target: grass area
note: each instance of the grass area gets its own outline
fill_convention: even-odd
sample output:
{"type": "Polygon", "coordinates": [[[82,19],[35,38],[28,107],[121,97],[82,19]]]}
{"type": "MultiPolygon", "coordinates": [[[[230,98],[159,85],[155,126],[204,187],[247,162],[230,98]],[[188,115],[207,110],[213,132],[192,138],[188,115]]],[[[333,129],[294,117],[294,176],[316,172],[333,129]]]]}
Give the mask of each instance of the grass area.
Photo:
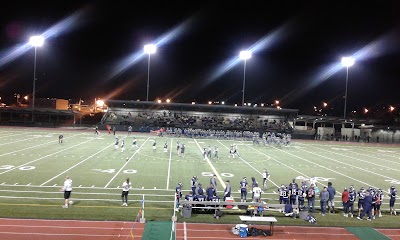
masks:
{"type": "MultiPolygon", "coordinates": [[[[190,180],[193,175],[198,176],[200,182],[206,187],[212,174],[216,174],[218,178],[218,191],[221,195],[225,184],[225,180],[229,179],[233,187],[233,197],[239,202],[238,184],[244,175],[249,179],[253,176],[260,182],[263,169],[267,169],[271,175],[268,187],[262,197],[269,203],[277,203],[277,188],[282,184],[288,184],[294,178],[315,176],[320,186],[326,185],[328,181],[332,182],[337,191],[336,205],[340,205],[340,195],[343,188],[352,185],[357,189],[370,186],[383,189],[386,196],[388,187],[400,184],[400,149],[396,146],[374,144],[307,141],[294,141],[290,147],[263,146],[254,146],[251,142],[230,140],[171,138],[135,133],[129,137],[126,132],[116,132],[120,139],[125,139],[125,151],[114,148],[115,136],[102,133],[98,136],[91,131],[74,131],[62,129],[10,128],[0,128],[0,217],[64,219],[118,220],[129,221],[134,220],[141,206],[141,202],[144,197],[145,217],[147,221],[159,220],[166,221],[171,220],[173,213],[174,190],[177,183],[181,181],[186,192],[190,189],[190,180]],[[73,179],[73,188],[72,197],[75,203],[70,209],[62,209],[63,193],[59,191],[67,174],[73,179]],[[129,196],[130,203],[129,207],[121,207],[121,184],[128,176],[134,184],[129,196]],[[201,148],[208,146],[219,146],[220,160],[203,160],[201,148]],[[177,140],[186,144],[186,158],[179,157],[175,151],[177,140]],[[228,158],[229,145],[237,143],[241,158],[228,158]],[[137,137],[139,149],[131,147],[133,136],[137,137]],[[64,134],[64,143],[58,144],[58,134],[64,134]],[[168,152],[163,152],[164,140],[168,143],[168,152]],[[157,143],[157,150],[151,149],[154,139],[157,143]]],[[[316,212],[319,226],[353,226],[398,227],[398,218],[384,213],[384,217],[368,222],[355,219],[345,218],[340,213],[323,217],[316,212]]],[[[183,220],[190,222],[237,223],[239,218],[237,213],[230,213],[217,220],[209,214],[193,214],[191,218],[183,220]]],[[[279,224],[296,225],[308,225],[306,221],[285,217],[278,213],[266,213],[278,217],[279,224]]],[[[384,199],[382,209],[388,209],[388,199],[384,199]]],[[[178,213],[178,220],[183,221],[178,213]]]]}

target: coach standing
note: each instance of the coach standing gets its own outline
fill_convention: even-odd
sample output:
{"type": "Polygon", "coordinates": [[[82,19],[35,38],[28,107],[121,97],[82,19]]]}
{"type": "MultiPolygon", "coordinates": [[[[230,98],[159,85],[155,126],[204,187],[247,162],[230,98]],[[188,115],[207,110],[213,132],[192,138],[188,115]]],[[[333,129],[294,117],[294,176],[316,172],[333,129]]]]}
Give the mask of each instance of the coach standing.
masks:
{"type": "Polygon", "coordinates": [[[123,181],[122,188],[122,192],[121,196],[122,200],[122,206],[128,206],[128,197],[129,191],[132,187],[132,185],[129,178],[128,177],[124,183],[123,181]]]}
{"type": "Polygon", "coordinates": [[[71,195],[72,189],[72,179],[70,179],[68,175],[67,177],[66,175],[63,188],[60,189],[60,191],[64,191],[64,205],[61,207],[65,208],[68,208],[69,206],[69,199],[71,195]]]}

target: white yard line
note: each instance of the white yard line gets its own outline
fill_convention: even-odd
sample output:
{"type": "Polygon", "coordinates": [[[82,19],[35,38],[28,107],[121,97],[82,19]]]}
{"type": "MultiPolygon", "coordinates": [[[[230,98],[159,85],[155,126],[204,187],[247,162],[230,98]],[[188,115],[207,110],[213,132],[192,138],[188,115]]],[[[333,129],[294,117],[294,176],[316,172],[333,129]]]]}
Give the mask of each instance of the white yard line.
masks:
{"type": "MultiPolygon", "coordinates": [[[[240,159],[250,167],[261,175],[263,174],[259,171],[259,170],[254,167],[240,156],[239,157],[240,159]]],[[[268,181],[275,185],[275,186],[279,188],[281,186],[279,186],[274,182],[270,179],[272,178],[268,178],[268,181]]],[[[229,148],[227,147],[222,143],[218,140],[216,141],[221,144],[224,147],[229,150],[229,148]]]]}
{"type": "Polygon", "coordinates": [[[51,156],[70,149],[75,148],[75,147],[80,145],[85,144],[88,142],[92,141],[92,139],[87,141],[86,141],[64,149],[47,155],[31,161],[15,167],[0,173],[1,176],[3,174],[19,168],[40,160],[51,156]]]}
{"type": "MultiPolygon", "coordinates": [[[[226,186],[224,182],[219,174],[215,168],[212,164],[210,160],[209,160],[207,156],[206,157],[206,161],[209,165],[213,172],[217,177],[217,178],[219,181],[221,185],[225,190],[226,186]]],[[[202,154],[203,151],[196,139],[193,139],[200,150],[202,154]]],[[[205,160],[200,160],[203,161],[205,160]]]]}
{"type": "Polygon", "coordinates": [[[172,155],[172,151],[173,147],[172,146],[173,142],[173,138],[171,138],[170,149],[170,154],[168,168],[167,176],[167,180],[166,189],[169,189],[170,175],[171,163],[172,155]]]}
{"type": "Polygon", "coordinates": [[[146,143],[150,138],[151,137],[148,137],[145,142],[141,145],[129,159],[119,170],[111,179],[105,186],[104,188],[107,188],[109,185],[117,176],[124,168],[132,159],[139,151],[146,143]]]}
{"type": "MultiPolygon", "coordinates": [[[[381,168],[387,168],[386,170],[392,171],[396,171],[400,172],[400,170],[399,170],[392,166],[386,166],[383,164],[377,164],[373,162],[369,161],[362,160],[358,158],[336,152],[328,150],[321,148],[314,147],[312,146],[314,148],[331,153],[342,156],[344,157],[353,159],[359,161],[377,166],[381,168]]],[[[351,152],[357,154],[358,154],[363,156],[375,158],[381,161],[385,161],[385,159],[380,158],[369,155],[359,153],[355,152],[351,152]]],[[[400,160],[399,162],[388,161],[391,163],[395,163],[400,164],[400,160]]]]}
{"type": "MultiPolygon", "coordinates": [[[[328,159],[328,160],[336,162],[340,164],[349,166],[363,171],[372,174],[388,179],[388,180],[399,181],[399,180],[393,178],[385,175],[380,174],[375,171],[371,171],[363,168],[352,165],[329,157],[315,153],[309,151],[303,150],[305,149],[300,149],[300,150],[310,154],[312,154],[322,158],[328,159]]],[[[374,186],[374,188],[378,188],[376,187],[374,186]]],[[[385,192],[389,193],[386,191],[385,191],[385,192]]]]}
{"type": "Polygon", "coordinates": [[[93,154],[81,161],[69,168],[57,175],[41,184],[40,186],[42,186],[53,180],[58,177],[64,174],[70,170],[81,164],[90,159],[96,155],[102,152],[108,148],[111,148],[109,147],[114,146],[114,144],[112,144],[108,146],[97,152],[93,154]]]}
{"type": "MultiPolygon", "coordinates": [[[[2,154],[0,154],[0,157],[3,156],[19,152],[34,148],[44,145],[54,143],[52,144],[57,143],[58,139],[56,141],[52,140],[54,141],[50,141],[42,144],[37,145],[22,149],[6,153],[2,154]]],[[[83,132],[82,134],[78,134],[70,137],[66,137],[69,138],[73,137],[84,134],[83,132]]],[[[66,139],[65,137],[64,139],[66,139]]]]}
{"type": "Polygon", "coordinates": [[[35,133],[33,132],[23,132],[25,133],[13,134],[8,135],[4,136],[1,136],[0,139],[3,138],[11,137],[20,136],[21,135],[35,133]]]}
{"type": "Polygon", "coordinates": [[[187,240],[187,231],[186,222],[184,222],[183,225],[184,236],[184,240],[187,240]]]}
{"type": "MultiPolygon", "coordinates": [[[[323,165],[319,164],[316,163],[299,156],[293,154],[288,152],[286,152],[281,149],[274,147],[273,148],[277,150],[278,150],[295,157],[310,163],[312,164],[328,170],[337,174],[345,177],[363,184],[365,186],[370,186],[375,188],[379,188],[377,187],[362,181],[349,176],[346,174],[341,173],[323,165]]],[[[386,192],[388,191],[383,191],[386,192]]],[[[307,150],[306,152],[308,152],[307,150]]],[[[311,153],[310,151],[309,153],[311,153]]]]}

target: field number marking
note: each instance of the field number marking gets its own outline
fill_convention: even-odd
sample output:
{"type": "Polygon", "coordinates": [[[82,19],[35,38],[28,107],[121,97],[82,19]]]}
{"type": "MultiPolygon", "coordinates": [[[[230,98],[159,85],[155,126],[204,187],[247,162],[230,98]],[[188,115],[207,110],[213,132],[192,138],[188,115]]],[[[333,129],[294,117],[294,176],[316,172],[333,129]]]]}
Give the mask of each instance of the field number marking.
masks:
{"type": "MultiPolygon", "coordinates": [[[[105,173],[115,173],[116,171],[116,169],[94,169],[92,170],[97,171],[105,173]]],[[[128,174],[132,174],[137,173],[137,170],[131,169],[127,169],[123,171],[123,173],[128,174]]]]}
{"type": "MultiPolygon", "coordinates": [[[[202,176],[205,177],[212,177],[214,174],[211,172],[202,172],[202,176]]],[[[234,174],[230,173],[220,173],[221,176],[226,177],[234,177],[234,174]]]]}
{"type": "MultiPolygon", "coordinates": [[[[1,167],[0,165],[0,170],[8,170],[13,168],[16,166],[10,165],[2,165],[1,167]]],[[[33,166],[23,166],[18,168],[20,170],[32,170],[36,168],[33,166]]]]}

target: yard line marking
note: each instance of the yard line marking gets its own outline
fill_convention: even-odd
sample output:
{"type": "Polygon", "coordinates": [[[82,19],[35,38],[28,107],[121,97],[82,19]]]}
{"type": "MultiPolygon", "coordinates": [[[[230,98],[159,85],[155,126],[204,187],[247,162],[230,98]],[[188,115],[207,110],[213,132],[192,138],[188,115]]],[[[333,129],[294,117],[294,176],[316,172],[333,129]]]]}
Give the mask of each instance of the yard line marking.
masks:
{"type": "Polygon", "coordinates": [[[94,188],[96,186],[94,185],[93,184],[91,188],[94,188]]]}
{"type": "MultiPolygon", "coordinates": [[[[6,153],[0,155],[0,157],[3,156],[11,154],[18,152],[19,152],[33,148],[34,148],[44,145],[54,143],[54,141],[49,141],[51,142],[47,142],[42,144],[37,145],[22,149],[6,153]]],[[[81,134],[74,135],[70,137],[67,138],[71,138],[79,135],[85,134],[83,133],[81,134]]],[[[34,154],[30,154],[31,157],[34,154]]]]}
{"type": "Polygon", "coordinates": [[[81,185],[78,186],[79,188],[83,186],[81,185]]]}
{"type": "Polygon", "coordinates": [[[110,144],[112,145],[107,146],[101,150],[84,159],[71,167],[57,175],[56,176],[41,184],[40,186],[42,186],[53,180],[63,174],[79,165],[88,160],[94,156],[102,152],[108,148],[109,148],[115,144],[110,144]]]}
{"type": "Polygon", "coordinates": [[[141,145],[129,159],[129,160],[125,162],[125,163],[119,170],[111,179],[105,186],[104,188],[107,188],[109,185],[116,177],[122,170],[131,160],[139,151],[145,144],[150,138],[151,137],[148,137],[145,142],[141,145]]]}
{"type": "Polygon", "coordinates": [[[56,184],[53,185],[54,187],[58,185],[56,184]]]}
{"type": "Polygon", "coordinates": [[[28,184],[26,185],[29,186],[32,184],[30,183],[28,184]]]}
{"type": "Polygon", "coordinates": [[[0,185],[3,185],[7,182],[4,182],[0,185]]]}
{"type": "MultiPolygon", "coordinates": [[[[112,227],[89,227],[91,226],[85,227],[80,227],[76,226],[72,227],[66,226],[61,226],[43,225],[29,225],[5,224],[0,224],[0,227],[12,227],[31,228],[52,228],[59,229],[57,228],[64,229],[103,229],[116,230],[121,229],[119,226],[118,228],[112,227]]],[[[135,228],[136,230],[136,227],[135,228]]]]}
{"type": "MultiPolygon", "coordinates": [[[[254,167],[248,162],[244,160],[240,155],[239,158],[240,159],[250,167],[260,174],[261,176],[262,174],[259,170],[254,167]]],[[[275,185],[275,186],[279,188],[279,186],[269,178],[268,177],[268,181],[275,185]]],[[[221,144],[224,147],[229,150],[229,148],[227,147],[222,143],[218,140],[216,141],[221,144]]]]}
{"type": "MultiPolygon", "coordinates": [[[[207,156],[206,155],[206,160],[212,170],[217,177],[219,181],[225,190],[226,186],[224,182],[219,174],[215,168],[212,164],[210,160],[209,160],[207,156]]],[[[196,139],[193,139],[200,150],[202,153],[202,149],[196,139]]]]}
{"type": "Polygon", "coordinates": [[[18,183],[13,184],[16,185],[18,185],[18,183]]]}
{"type": "Polygon", "coordinates": [[[184,232],[184,240],[187,240],[187,233],[186,222],[183,223],[184,230],[183,228],[184,232]]]}
{"type": "MultiPolygon", "coordinates": [[[[378,166],[382,166],[382,165],[362,160],[359,159],[354,157],[350,157],[350,156],[338,153],[321,148],[316,148],[318,147],[310,146],[324,151],[325,151],[329,152],[333,154],[336,154],[347,157],[357,160],[369,163],[370,165],[371,163],[378,166]]],[[[387,160],[382,158],[376,157],[372,155],[363,154],[358,152],[352,152],[358,155],[360,155],[375,158],[382,161],[383,160],[391,163],[400,164],[400,162],[398,162],[387,160]]],[[[400,170],[394,169],[396,168],[391,168],[390,170],[400,171],[400,170]]],[[[388,166],[387,168],[389,168],[388,166]]]]}
{"type": "Polygon", "coordinates": [[[171,165],[172,154],[172,150],[173,138],[171,138],[170,154],[168,168],[167,178],[167,182],[166,189],[169,189],[170,173],[171,165]]]}
{"type": "MultiPolygon", "coordinates": [[[[313,154],[320,157],[325,158],[338,163],[349,166],[353,167],[357,169],[359,169],[366,172],[377,175],[381,177],[382,177],[395,181],[400,181],[398,180],[388,176],[377,173],[378,172],[368,170],[368,168],[363,168],[355,166],[352,165],[344,162],[339,161],[335,159],[314,153],[311,154],[313,154]]],[[[303,149],[301,150],[308,153],[312,153],[303,149]]],[[[350,157],[350,158],[358,160],[358,159],[350,157]]],[[[338,154],[340,155],[344,156],[342,154],[338,154]]],[[[365,162],[367,161],[359,160],[365,162]]],[[[344,155],[345,156],[347,157],[348,156],[344,155]]]]}
{"type": "MultiPolygon", "coordinates": [[[[341,175],[345,177],[353,180],[363,184],[363,185],[370,186],[375,188],[379,188],[377,187],[362,181],[349,176],[345,174],[343,174],[337,171],[331,169],[319,164],[315,164],[318,166],[322,168],[326,169],[335,173],[339,175],[341,175]]],[[[290,155],[303,160],[308,162],[312,163],[311,161],[299,156],[293,154],[274,147],[274,148],[283,152],[290,155]]],[[[386,192],[388,191],[383,191],[386,192]]],[[[307,150],[306,152],[308,152],[307,150]]]]}

